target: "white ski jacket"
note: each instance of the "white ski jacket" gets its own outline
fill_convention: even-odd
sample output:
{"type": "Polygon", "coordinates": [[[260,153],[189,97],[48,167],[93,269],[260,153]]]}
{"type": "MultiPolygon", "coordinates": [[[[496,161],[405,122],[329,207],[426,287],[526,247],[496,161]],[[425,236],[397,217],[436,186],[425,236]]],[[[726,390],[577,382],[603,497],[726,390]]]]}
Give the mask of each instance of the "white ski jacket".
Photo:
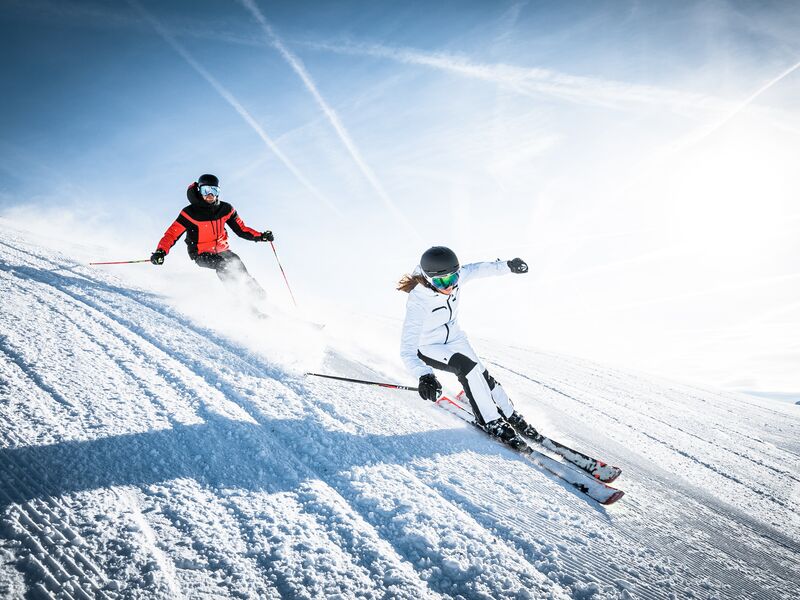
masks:
{"type": "MultiPolygon", "coordinates": [[[[450,295],[442,294],[422,285],[417,285],[409,294],[406,307],[406,313],[401,336],[401,358],[408,369],[417,377],[433,372],[432,368],[423,362],[417,355],[419,347],[437,344],[446,344],[464,339],[465,335],[457,323],[459,288],[465,283],[473,279],[507,274],[511,272],[506,261],[499,260],[492,262],[485,262],[462,265],[459,282],[450,295]]],[[[423,274],[418,265],[413,274],[423,274]]]]}

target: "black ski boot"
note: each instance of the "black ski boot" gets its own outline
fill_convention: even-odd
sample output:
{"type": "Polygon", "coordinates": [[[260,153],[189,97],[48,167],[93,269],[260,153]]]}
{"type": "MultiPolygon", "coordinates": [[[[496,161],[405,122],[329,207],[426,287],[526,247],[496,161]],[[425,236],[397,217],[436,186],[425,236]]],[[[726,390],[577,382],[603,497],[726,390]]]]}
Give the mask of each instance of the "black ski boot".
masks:
{"type": "Polygon", "coordinates": [[[507,418],[508,423],[521,435],[534,440],[539,441],[541,437],[536,429],[525,421],[524,417],[516,411],[514,411],[511,416],[507,418]]]}
{"type": "Polygon", "coordinates": [[[497,438],[505,444],[516,450],[523,450],[528,449],[527,444],[504,419],[500,418],[490,422],[485,425],[485,431],[490,435],[497,438]]]}

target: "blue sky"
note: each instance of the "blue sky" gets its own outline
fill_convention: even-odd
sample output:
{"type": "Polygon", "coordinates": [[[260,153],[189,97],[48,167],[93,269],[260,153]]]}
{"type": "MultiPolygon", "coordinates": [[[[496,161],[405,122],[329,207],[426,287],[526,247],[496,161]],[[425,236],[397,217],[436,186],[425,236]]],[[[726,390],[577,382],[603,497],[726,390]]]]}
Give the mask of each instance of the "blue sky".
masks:
{"type": "MultiPolygon", "coordinates": [[[[800,393],[800,325],[797,204],[800,115],[795,103],[800,87],[800,11],[792,2],[415,2],[241,2],[5,2],[0,10],[6,49],[0,57],[5,82],[0,115],[0,214],[52,227],[53,234],[116,245],[108,250],[147,256],[184,203],[185,186],[204,171],[220,175],[224,195],[252,227],[274,229],[285,266],[309,306],[334,305],[400,318],[404,303],[392,284],[430,244],[450,244],[465,262],[521,255],[533,265],[531,276],[476,283],[463,312],[467,331],[735,389],[800,393]]],[[[233,244],[276,296],[282,283],[258,246],[233,244]]],[[[182,248],[176,247],[160,277],[188,265],[182,248]]]]}

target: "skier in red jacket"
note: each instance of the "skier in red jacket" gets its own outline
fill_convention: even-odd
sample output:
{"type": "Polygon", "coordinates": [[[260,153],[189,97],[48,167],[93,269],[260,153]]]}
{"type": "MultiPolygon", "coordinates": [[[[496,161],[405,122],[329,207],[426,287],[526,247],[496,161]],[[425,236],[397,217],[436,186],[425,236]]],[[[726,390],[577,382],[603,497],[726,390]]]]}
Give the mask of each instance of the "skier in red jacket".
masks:
{"type": "Polygon", "coordinates": [[[188,255],[198,266],[213,269],[221,281],[228,286],[244,285],[253,301],[265,299],[266,295],[263,289],[249,273],[238,255],[229,249],[228,235],[225,226],[229,226],[239,237],[256,242],[275,240],[272,232],[268,230],[260,232],[246,226],[235,210],[230,204],[219,200],[220,193],[219,178],[210,174],[203,174],[187,188],[187,196],[190,204],[183,209],[177,218],[164,234],[150,260],[155,265],[161,265],[172,247],[185,232],[188,255]]]}

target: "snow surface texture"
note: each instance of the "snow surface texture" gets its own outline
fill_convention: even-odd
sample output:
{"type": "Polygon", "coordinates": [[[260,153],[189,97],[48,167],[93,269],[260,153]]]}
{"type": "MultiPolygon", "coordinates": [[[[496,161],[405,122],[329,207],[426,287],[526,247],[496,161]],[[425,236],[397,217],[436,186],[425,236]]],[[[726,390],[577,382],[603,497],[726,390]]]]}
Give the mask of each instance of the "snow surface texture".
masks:
{"type": "MultiPolygon", "coordinates": [[[[83,598],[671,598],[798,598],[800,563],[800,409],[794,405],[685,386],[520,348],[476,342],[490,369],[522,411],[551,436],[623,467],[625,499],[604,509],[415,394],[304,378],[296,366],[264,355],[230,336],[197,324],[151,293],[123,285],[113,276],[27,242],[22,235],[4,235],[0,253],[0,597],[83,598]]],[[[330,341],[319,369],[355,378],[381,376],[330,341]]],[[[375,364],[396,362],[394,345],[375,364]]],[[[271,320],[251,324],[270,338],[271,320]]]]}

